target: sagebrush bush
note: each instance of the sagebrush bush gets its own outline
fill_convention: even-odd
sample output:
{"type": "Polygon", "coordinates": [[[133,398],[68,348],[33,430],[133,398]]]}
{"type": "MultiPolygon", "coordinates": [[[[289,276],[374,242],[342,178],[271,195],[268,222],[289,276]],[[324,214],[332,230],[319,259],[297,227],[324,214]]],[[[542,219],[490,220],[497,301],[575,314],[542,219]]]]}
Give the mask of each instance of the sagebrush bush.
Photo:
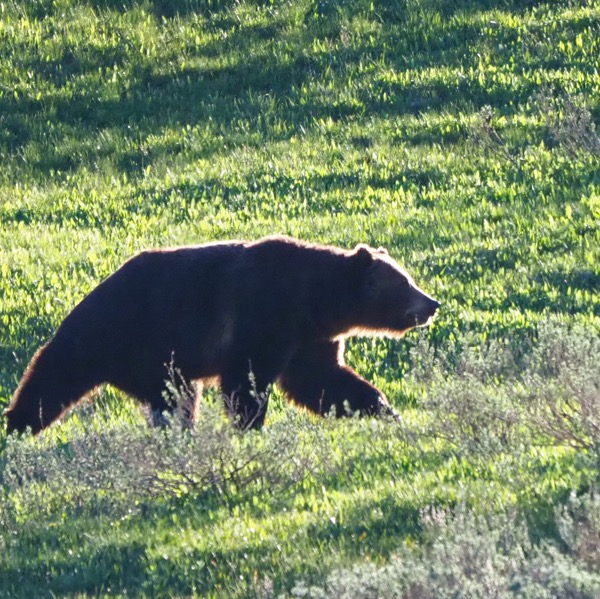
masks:
{"type": "Polygon", "coordinates": [[[547,323],[540,328],[538,341],[531,352],[528,367],[523,377],[525,395],[535,409],[533,421],[538,432],[547,435],[554,443],[568,445],[586,453],[600,466],[600,359],[600,336],[579,327],[566,328],[552,323],[547,323]]]}
{"type": "Polygon", "coordinates": [[[586,153],[596,156],[600,156],[600,137],[597,132],[595,123],[588,107],[581,100],[565,94],[554,96],[549,89],[544,89],[532,96],[533,102],[542,116],[545,126],[552,141],[562,148],[574,158],[582,153],[586,153]]]}
{"type": "Polygon", "coordinates": [[[199,421],[192,428],[176,409],[173,415],[164,415],[163,427],[146,427],[142,423],[112,426],[102,430],[87,429],[65,443],[40,442],[10,437],[0,463],[0,479],[4,488],[12,497],[19,513],[30,517],[41,511],[50,513],[58,509],[79,509],[117,512],[122,509],[130,510],[136,506],[153,499],[209,492],[227,502],[235,497],[237,501],[252,494],[266,491],[283,497],[289,489],[311,477],[325,476],[335,469],[329,444],[323,430],[295,410],[289,410],[263,432],[249,431],[241,434],[231,423],[221,406],[205,401],[199,421]]]}
{"type": "Polygon", "coordinates": [[[488,457],[501,452],[517,454],[531,446],[552,444],[569,446],[581,450],[600,465],[600,360],[600,338],[597,332],[575,325],[558,324],[547,319],[527,344],[495,340],[482,346],[466,344],[448,351],[436,350],[422,343],[417,344],[411,356],[414,367],[413,378],[424,381],[422,407],[429,416],[419,432],[423,437],[445,439],[448,450],[463,455],[488,457]]]}
{"type": "Polygon", "coordinates": [[[567,504],[556,509],[556,518],[557,526],[562,541],[567,547],[569,552],[585,563],[591,571],[600,572],[600,497],[595,489],[588,494],[580,497],[572,493],[567,504]]]}
{"type": "Polygon", "coordinates": [[[596,599],[600,591],[600,578],[596,561],[587,562],[575,548],[586,546],[590,534],[597,533],[596,525],[600,514],[598,501],[589,496],[578,500],[579,511],[587,514],[587,523],[594,519],[595,525],[582,527],[577,524],[582,522],[566,509],[560,516],[569,530],[570,547],[565,553],[554,544],[533,545],[529,538],[526,524],[515,511],[497,515],[477,516],[462,504],[453,515],[446,510],[434,509],[423,512],[422,519],[425,530],[425,544],[419,548],[403,547],[384,567],[364,562],[351,568],[338,570],[329,574],[324,584],[310,584],[298,582],[287,597],[297,599],[511,599],[596,599]]]}
{"type": "Polygon", "coordinates": [[[486,105],[477,113],[475,121],[470,130],[470,139],[473,144],[484,151],[510,163],[517,169],[520,167],[520,156],[510,149],[494,124],[494,111],[491,106],[486,105]]]}

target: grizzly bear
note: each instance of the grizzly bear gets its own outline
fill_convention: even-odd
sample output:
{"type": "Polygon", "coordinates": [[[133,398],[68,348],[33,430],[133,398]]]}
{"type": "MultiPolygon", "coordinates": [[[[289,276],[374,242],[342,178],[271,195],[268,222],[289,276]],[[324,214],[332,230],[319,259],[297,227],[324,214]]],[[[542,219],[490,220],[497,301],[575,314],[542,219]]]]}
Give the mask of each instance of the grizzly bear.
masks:
{"type": "Polygon", "coordinates": [[[361,245],[350,251],[275,235],[254,242],[236,241],[142,252],[129,260],[91,292],[66,317],[51,340],[35,353],[6,412],[8,431],[42,430],[98,385],[108,383],[148,405],[156,415],[173,408],[165,392],[170,368],[175,368],[179,378],[196,393],[187,417],[195,415],[203,384],[218,382],[235,423],[242,428],[262,426],[267,408],[266,392],[276,381],[292,401],[322,415],[334,408],[338,417],[354,411],[364,415],[395,414],[382,393],[344,364],[344,338],[354,335],[403,335],[408,329],[429,324],[440,304],[418,288],[411,277],[383,250],[361,245]]]}

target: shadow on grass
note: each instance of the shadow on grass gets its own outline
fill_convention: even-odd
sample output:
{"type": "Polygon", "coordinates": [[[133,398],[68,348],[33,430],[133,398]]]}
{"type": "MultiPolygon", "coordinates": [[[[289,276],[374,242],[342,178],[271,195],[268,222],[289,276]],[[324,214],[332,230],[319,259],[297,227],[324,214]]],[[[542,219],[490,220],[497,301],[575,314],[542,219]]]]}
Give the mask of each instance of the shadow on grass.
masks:
{"type": "MultiPolygon", "coordinates": [[[[51,60],[32,48],[10,56],[16,68],[52,85],[57,92],[37,99],[34,87],[28,95],[5,94],[0,98],[3,132],[0,138],[0,152],[9,158],[22,155],[26,145],[38,145],[39,151],[27,158],[29,168],[42,177],[52,170],[67,171],[92,166],[100,158],[113,156],[118,170],[136,174],[157,157],[161,149],[140,147],[145,139],[166,129],[202,126],[211,134],[191,148],[191,157],[207,157],[229,145],[256,144],[287,139],[326,120],[343,121],[373,114],[402,115],[467,107],[476,109],[486,104],[511,105],[533,92],[525,85],[483,85],[446,76],[425,83],[411,79],[407,84],[381,81],[363,66],[368,63],[379,64],[385,69],[425,71],[442,66],[455,71],[474,65],[478,58],[473,48],[481,39],[480,25],[451,16],[459,12],[476,12],[493,8],[523,10],[523,3],[492,2],[424,3],[422,22],[407,13],[406,3],[378,4],[371,14],[363,0],[338,5],[324,17],[310,5],[301,27],[281,19],[265,24],[243,24],[229,18],[230,0],[170,2],[157,1],[143,4],[144,8],[166,18],[178,14],[181,19],[197,11],[214,17],[208,26],[224,34],[198,48],[188,49],[191,61],[230,56],[226,66],[185,67],[177,72],[164,73],[165,66],[179,58],[166,47],[155,63],[142,58],[125,39],[106,47],[88,46],[71,50],[65,42],[61,57],[51,60]],[[363,12],[382,25],[379,34],[343,43],[343,27],[363,12]],[[120,138],[139,140],[139,150],[97,149],[94,140],[105,128],[119,133],[120,138]],[[114,89],[105,75],[99,81],[96,74],[115,67],[129,73],[114,89]],[[311,49],[313,41],[329,39],[325,49],[311,49]],[[429,13],[442,13],[442,19],[426,19],[429,13]],[[323,83],[335,85],[323,90],[323,83]]],[[[99,10],[123,11],[141,5],[135,1],[98,0],[92,4],[99,10]]],[[[42,14],[52,14],[52,3],[41,1],[31,5],[42,14]]],[[[175,144],[162,152],[175,155],[184,149],[175,144]]]]}
{"type": "MultiPolygon", "coordinates": [[[[125,12],[142,7],[148,10],[157,18],[165,18],[184,17],[193,13],[209,14],[228,11],[235,4],[235,0],[129,0],[90,0],[89,4],[97,11],[108,11],[125,12]]],[[[52,0],[36,0],[23,3],[22,10],[29,18],[40,19],[50,17],[64,10],[63,6],[58,5],[52,0]]],[[[268,0],[259,1],[259,3],[268,3],[268,0]]]]}
{"type": "MultiPolygon", "coordinates": [[[[415,501],[401,501],[391,496],[384,496],[345,509],[340,513],[323,511],[305,527],[291,520],[285,534],[277,533],[259,541],[251,537],[230,539],[229,547],[216,540],[198,541],[210,531],[212,519],[206,520],[211,506],[190,505],[155,506],[147,513],[129,518],[114,526],[103,518],[103,524],[83,518],[70,518],[47,526],[35,521],[7,540],[0,569],[0,595],[13,598],[35,596],[40,589],[59,596],[81,593],[129,594],[138,596],[163,596],[200,594],[229,590],[233,581],[238,581],[240,591],[254,588],[256,573],[271,580],[277,589],[290,589],[300,574],[307,583],[322,581],[329,571],[340,563],[368,560],[385,560],[407,541],[419,544],[423,535],[422,509],[428,507],[415,501]],[[193,540],[182,548],[178,541],[181,537],[193,540]]],[[[565,490],[559,490],[552,496],[529,498],[520,504],[531,528],[530,533],[536,542],[557,537],[554,515],[555,506],[566,500],[565,490]]],[[[247,507],[254,517],[261,518],[265,514],[257,507],[247,507]]],[[[452,508],[455,502],[451,501],[442,506],[452,508]]]]}
{"type": "Polygon", "coordinates": [[[72,538],[56,540],[56,530],[29,537],[26,542],[36,543],[39,548],[47,552],[45,558],[36,558],[29,553],[33,547],[25,548],[21,556],[11,555],[14,561],[0,565],[0,597],[16,598],[20,597],[49,596],[56,594],[62,596],[88,592],[112,594],[120,590],[135,593],[143,588],[147,572],[145,565],[145,546],[138,542],[126,544],[115,542],[94,543],[86,534],[86,530],[80,530],[81,539],[72,538]]]}
{"type": "Polygon", "coordinates": [[[322,576],[323,558],[333,549],[336,556],[356,559],[371,554],[377,557],[387,557],[406,537],[417,538],[421,530],[418,506],[396,503],[387,498],[345,511],[345,524],[323,515],[322,522],[301,528],[291,522],[287,537],[258,542],[250,537],[241,545],[235,541],[230,549],[217,542],[202,543],[182,550],[176,544],[168,546],[168,539],[178,537],[178,532],[195,530],[194,535],[202,534],[202,523],[198,517],[198,508],[177,507],[177,528],[170,517],[162,518],[160,513],[134,517],[112,529],[84,519],[70,518],[49,528],[32,523],[20,531],[6,550],[0,570],[0,596],[29,597],[41,589],[50,594],[105,593],[112,594],[126,591],[128,595],[169,596],[194,592],[204,595],[236,580],[251,587],[253,571],[272,578],[279,588],[292,585],[300,567],[304,577],[318,579],[322,576]],[[165,554],[155,548],[157,544],[166,546],[165,554]],[[160,529],[161,540],[154,534],[160,529]],[[86,534],[88,530],[95,530],[93,535],[86,534]]]}

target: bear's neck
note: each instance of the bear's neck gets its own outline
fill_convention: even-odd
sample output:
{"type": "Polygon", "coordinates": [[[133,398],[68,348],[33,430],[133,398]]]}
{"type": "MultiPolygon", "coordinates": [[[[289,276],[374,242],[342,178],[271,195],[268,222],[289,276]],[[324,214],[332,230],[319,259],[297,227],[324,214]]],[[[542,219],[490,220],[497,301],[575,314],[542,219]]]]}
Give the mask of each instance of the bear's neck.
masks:
{"type": "Polygon", "coordinates": [[[322,337],[332,339],[350,336],[355,329],[360,326],[361,302],[360,295],[354,285],[350,285],[346,279],[337,272],[328,277],[324,277],[314,283],[313,294],[310,303],[312,307],[311,321],[313,332],[322,337]]]}

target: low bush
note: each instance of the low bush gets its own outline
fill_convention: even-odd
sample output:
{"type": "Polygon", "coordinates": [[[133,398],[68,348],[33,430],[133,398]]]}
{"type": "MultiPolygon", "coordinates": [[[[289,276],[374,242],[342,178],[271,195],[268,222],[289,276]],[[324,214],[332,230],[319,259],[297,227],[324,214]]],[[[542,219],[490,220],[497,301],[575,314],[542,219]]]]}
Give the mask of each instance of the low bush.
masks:
{"type": "Polygon", "coordinates": [[[90,424],[67,442],[57,443],[48,438],[41,443],[31,439],[9,438],[0,463],[0,478],[3,488],[13,501],[4,503],[15,507],[15,518],[28,518],[59,510],[113,513],[128,512],[151,500],[208,494],[226,503],[266,491],[282,498],[308,478],[325,476],[335,469],[325,431],[297,412],[288,410],[264,432],[250,431],[241,434],[231,423],[221,406],[209,401],[203,405],[201,416],[192,428],[178,411],[166,416],[162,427],[147,427],[143,423],[114,425],[95,431],[90,424]]]}
{"type": "Polygon", "coordinates": [[[513,345],[508,341],[492,341],[484,346],[470,345],[468,341],[453,350],[435,350],[425,343],[417,344],[411,358],[415,366],[414,377],[425,383],[422,406],[429,416],[419,433],[424,437],[444,440],[446,449],[458,455],[488,457],[502,453],[519,454],[534,445],[560,445],[574,448],[590,460],[594,469],[600,464],[600,362],[596,359],[600,352],[600,338],[597,332],[577,325],[559,324],[547,319],[528,342],[513,345]]]}
{"type": "Polygon", "coordinates": [[[483,597],[499,599],[595,599],[600,591],[600,581],[597,545],[600,502],[592,495],[572,500],[560,513],[561,540],[568,547],[562,552],[554,542],[535,547],[529,539],[525,522],[514,512],[506,512],[500,515],[477,516],[463,505],[453,514],[446,510],[433,509],[423,514],[426,543],[420,548],[403,547],[384,567],[365,562],[348,569],[341,569],[331,573],[323,585],[297,584],[287,597],[297,599],[479,599],[483,597]],[[589,544],[595,534],[596,543],[589,544]]]}

